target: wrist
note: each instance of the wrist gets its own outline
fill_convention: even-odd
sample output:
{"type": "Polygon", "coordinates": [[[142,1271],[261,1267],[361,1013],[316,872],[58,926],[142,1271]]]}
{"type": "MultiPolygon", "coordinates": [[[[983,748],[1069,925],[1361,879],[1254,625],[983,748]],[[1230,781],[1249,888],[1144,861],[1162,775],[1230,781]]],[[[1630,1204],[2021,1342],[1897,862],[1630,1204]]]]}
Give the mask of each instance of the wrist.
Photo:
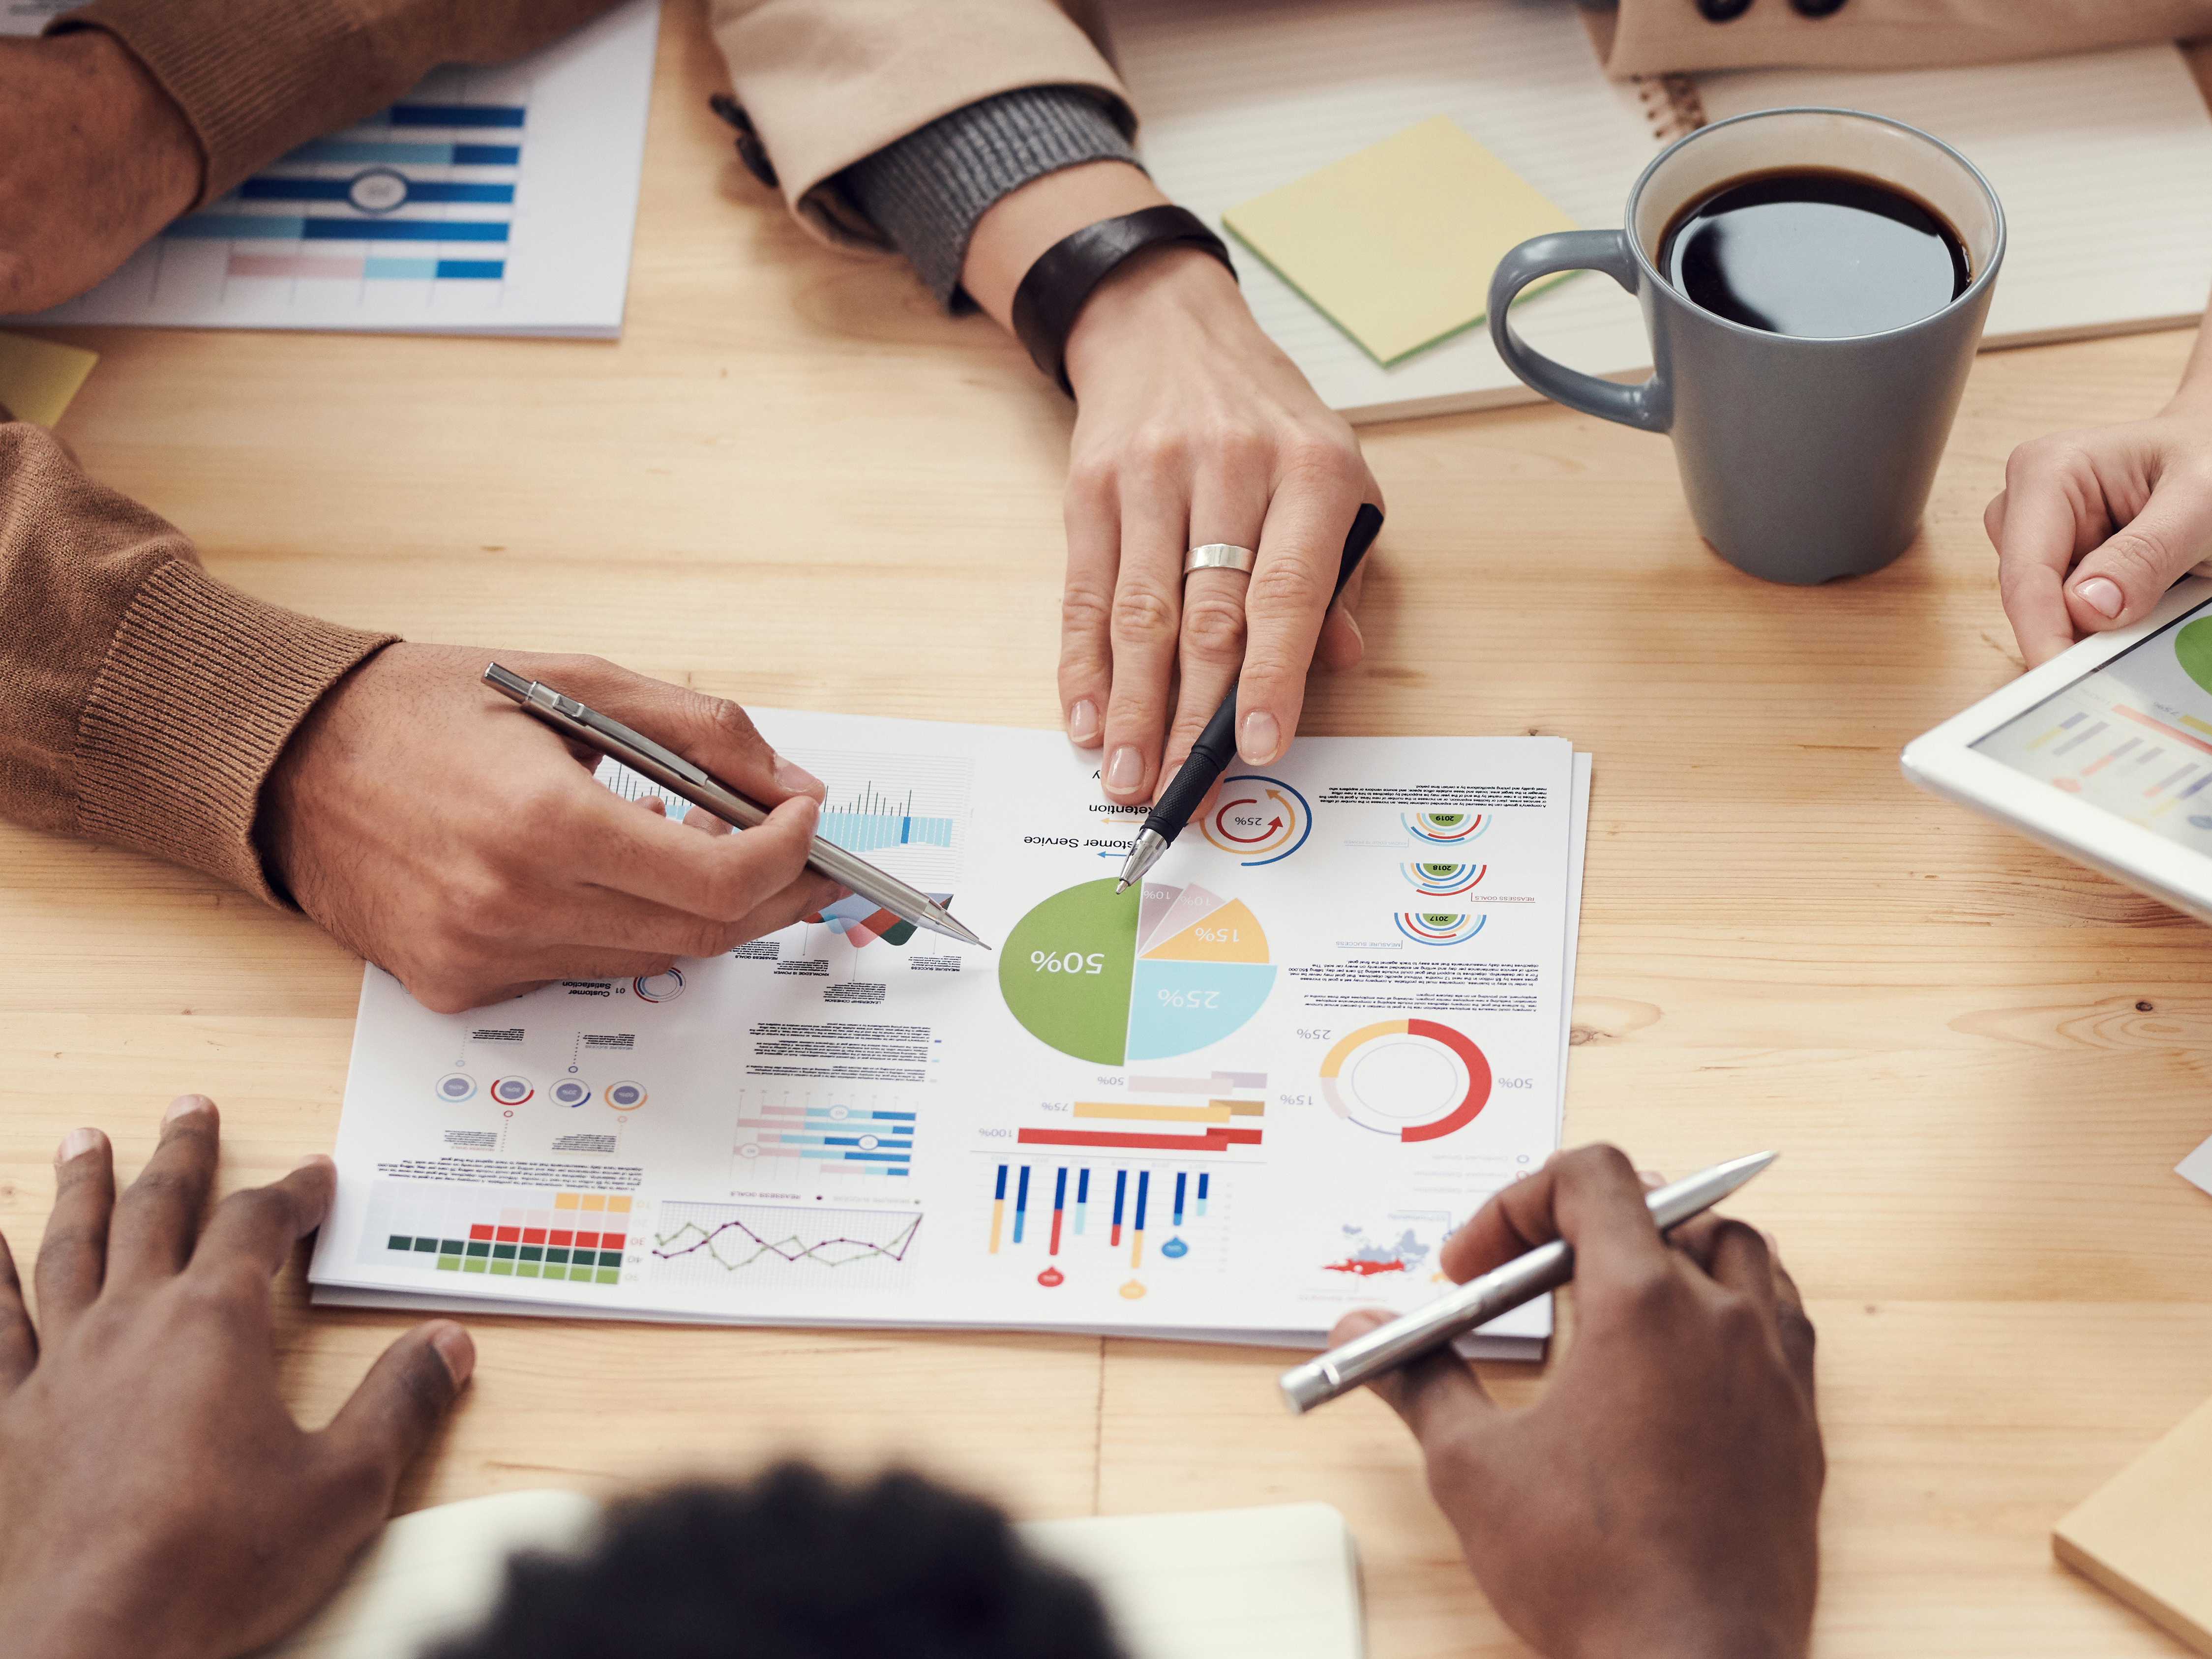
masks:
{"type": "Polygon", "coordinates": [[[1192,321],[1216,339],[1227,329],[1249,323],[1249,313],[1235,278],[1210,252],[1193,244],[1181,243],[1149,247],[1125,261],[1099,283],[1068,331],[1065,349],[1065,370],[1080,400],[1086,380],[1105,374],[1130,351],[1164,343],[1179,321],[1192,321]]]}
{"type": "Polygon", "coordinates": [[[88,127],[114,150],[118,171],[135,176],[146,197],[175,216],[190,210],[199,198],[205,161],[197,136],[184,112],[142,62],[115,36],[94,27],[48,37],[40,42],[58,67],[75,73],[87,98],[88,127]]]}

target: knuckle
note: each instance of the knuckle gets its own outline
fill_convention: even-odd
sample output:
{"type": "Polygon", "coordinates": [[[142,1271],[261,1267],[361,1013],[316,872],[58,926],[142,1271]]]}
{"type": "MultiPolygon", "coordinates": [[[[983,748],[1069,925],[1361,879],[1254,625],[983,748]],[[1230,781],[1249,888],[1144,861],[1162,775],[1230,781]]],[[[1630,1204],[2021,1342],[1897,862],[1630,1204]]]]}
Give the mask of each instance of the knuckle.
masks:
{"type": "Polygon", "coordinates": [[[1187,603],[1182,617],[1182,636],[1186,647],[1193,655],[1209,659],[1233,659],[1241,653],[1246,630],[1243,606],[1231,597],[1194,598],[1187,603]]]}
{"type": "Polygon", "coordinates": [[[1112,602],[1110,594],[1086,583],[1071,580],[1063,595],[1060,606],[1063,633],[1074,639],[1088,639],[1103,635],[1111,626],[1112,602]]]}
{"type": "MultiPolygon", "coordinates": [[[[2100,573],[2110,575],[2125,589],[2142,582],[2163,582],[2177,568],[2177,550],[2158,530],[2130,526],[2118,532],[2106,542],[2098,560],[2100,573]]],[[[2130,592],[2130,603],[2137,602],[2141,596],[2130,592]]]]}
{"type": "Polygon", "coordinates": [[[1177,623],[1177,607],[1170,598],[1158,588],[1133,581],[1121,588],[1112,604],[1110,632],[1115,639],[1155,642],[1172,636],[1177,623]]]}
{"type": "Polygon", "coordinates": [[[1637,1266],[1623,1273],[1615,1284],[1614,1292],[1631,1317],[1649,1326],[1668,1325],[1676,1318],[1684,1294],[1684,1285],[1670,1261],[1662,1260],[1637,1266]]]}
{"type": "Polygon", "coordinates": [[[1224,421],[1215,425],[1206,434],[1203,447],[1218,467],[1234,476],[1246,476],[1264,472],[1278,446],[1273,434],[1263,429],[1240,421],[1224,421]]]}
{"type": "Polygon", "coordinates": [[[1255,611],[1306,609],[1319,611],[1328,597],[1314,568],[1303,559],[1279,556],[1261,562],[1252,574],[1246,596],[1246,605],[1255,611]]]}
{"type": "Polygon", "coordinates": [[[1799,1349],[1809,1355],[1816,1350],[1818,1343],[1817,1328],[1801,1306],[1784,1303],[1777,1309],[1777,1326],[1786,1347],[1799,1349]]]}
{"type": "Polygon", "coordinates": [[[447,927],[471,941],[504,940],[515,937],[526,918],[508,882],[486,870],[451,878],[441,905],[447,927]]]}
{"type": "Polygon", "coordinates": [[[1144,428],[1133,435],[1128,443],[1128,468],[1138,478],[1154,482],[1179,476],[1188,471],[1193,455],[1190,436],[1180,428],[1158,424],[1144,428]]]}

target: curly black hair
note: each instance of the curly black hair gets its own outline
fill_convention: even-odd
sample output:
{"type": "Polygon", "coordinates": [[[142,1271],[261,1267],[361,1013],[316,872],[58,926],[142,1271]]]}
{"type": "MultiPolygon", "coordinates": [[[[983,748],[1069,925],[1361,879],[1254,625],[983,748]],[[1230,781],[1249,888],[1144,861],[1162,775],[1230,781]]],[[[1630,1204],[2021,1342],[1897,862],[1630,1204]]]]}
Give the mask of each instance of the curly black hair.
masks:
{"type": "Polygon", "coordinates": [[[797,1462],[777,1465],[745,1486],[683,1485],[628,1503],[616,1512],[598,1547],[580,1559],[527,1553],[511,1562],[502,1599],[479,1634],[440,1650],[434,1659],[851,1659],[881,1654],[903,1659],[1123,1659],[1099,1601],[1085,1582],[1029,1553],[999,1510],[912,1473],[893,1472],[848,1485],[797,1462]]]}

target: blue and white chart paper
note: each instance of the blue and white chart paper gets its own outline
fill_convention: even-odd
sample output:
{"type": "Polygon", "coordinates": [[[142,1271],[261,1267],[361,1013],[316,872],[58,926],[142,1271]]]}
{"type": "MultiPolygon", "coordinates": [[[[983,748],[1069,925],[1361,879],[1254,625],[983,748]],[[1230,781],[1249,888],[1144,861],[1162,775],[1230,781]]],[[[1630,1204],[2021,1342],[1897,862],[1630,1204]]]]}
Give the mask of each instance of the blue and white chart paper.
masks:
{"type": "Polygon", "coordinates": [[[615,337],[622,327],[659,24],[658,0],[634,0],[538,52],[508,65],[441,67],[389,109],[291,151],[201,210],[178,221],[95,289],[31,319],[40,323],[615,337]]]}

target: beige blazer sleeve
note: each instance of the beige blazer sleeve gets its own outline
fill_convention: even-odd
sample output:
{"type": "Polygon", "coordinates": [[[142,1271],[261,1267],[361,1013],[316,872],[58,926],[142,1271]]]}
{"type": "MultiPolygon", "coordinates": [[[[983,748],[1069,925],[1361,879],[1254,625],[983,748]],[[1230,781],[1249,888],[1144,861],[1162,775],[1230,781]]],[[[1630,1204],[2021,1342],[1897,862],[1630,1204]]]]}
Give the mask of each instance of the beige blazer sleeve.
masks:
{"type": "Polygon", "coordinates": [[[1608,73],[1616,76],[1763,66],[1913,67],[2019,59],[2212,33],[2212,0],[1847,0],[1826,17],[1804,17],[1786,0],[1753,0],[1747,9],[1726,21],[1708,21],[1697,0],[1618,0],[1617,9],[1585,10],[1585,18],[1608,73]]]}
{"type": "Polygon", "coordinates": [[[882,246],[884,240],[827,182],[844,168],[945,114],[998,94],[1030,87],[1072,85],[1099,93],[1127,131],[1135,126],[1125,89],[1097,46],[1055,0],[713,0],[713,29],[728,66],[737,98],[753,123],[786,198],[808,227],[831,241],[882,246]]]}

